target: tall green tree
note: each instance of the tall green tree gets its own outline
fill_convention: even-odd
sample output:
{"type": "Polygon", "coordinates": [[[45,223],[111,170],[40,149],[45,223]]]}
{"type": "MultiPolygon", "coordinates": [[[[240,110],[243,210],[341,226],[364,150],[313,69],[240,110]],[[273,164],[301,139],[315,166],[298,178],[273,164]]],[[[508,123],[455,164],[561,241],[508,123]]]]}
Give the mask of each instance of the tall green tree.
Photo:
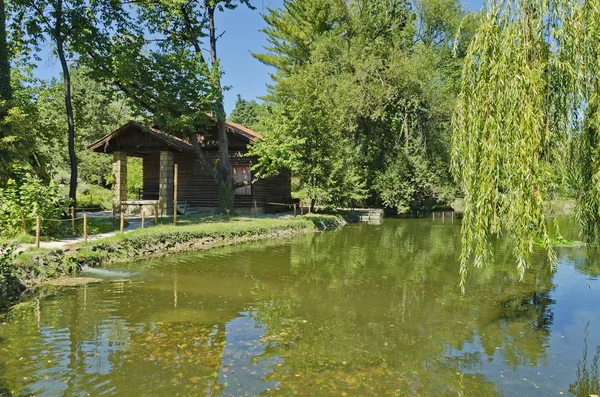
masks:
{"type": "Polygon", "coordinates": [[[260,155],[263,172],[275,172],[277,164],[289,159],[294,172],[298,173],[302,187],[318,195],[310,198],[334,205],[359,204],[363,199],[372,204],[381,204],[402,211],[427,205],[428,200],[444,199],[452,195],[453,186],[448,168],[449,160],[450,122],[460,74],[461,58],[472,30],[473,20],[467,19],[462,32],[458,32],[461,19],[465,14],[457,2],[430,0],[419,2],[413,10],[405,0],[387,0],[382,2],[321,0],[301,1],[287,0],[281,9],[269,9],[264,18],[268,25],[264,31],[270,44],[262,54],[253,55],[262,62],[276,68],[274,83],[265,99],[272,111],[260,122],[270,125],[263,130],[266,140],[255,147],[256,153],[260,155]],[[315,162],[323,164],[323,179],[308,174],[315,162]],[[297,116],[296,109],[306,109],[304,114],[311,122],[297,116]],[[453,45],[457,47],[458,60],[452,56],[453,45]],[[311,87],[313,93],[301,94],[306,87],[311,87]],[[329,169],[340,169],[339,174],[327,173],[329,169]],[[333,140],[339,148],[329,150],[333,140]],[[448,9],[441,18],[437,11],[448,9]]]}
{"type": "Polygon", "coordinates": [[[115,86],[123,92],[161,127],[168,132],[184,134],[192,144],[199,161],[219,186],[220,212],[228,214],[233,212],[234,189],[244,184],[234,182],[229,155],[221,79],[222,71],[219,64],[217,43],[220,36],[216,27],[216,13],[242,5],[252,8],[249,0],[199,1],[184,2],[168,0],[146,3],[135,3],[127,18],[135,21],[126,32],[121,32],[97,51],[88,53],[88,67],[95,69],[94,76],[115,86]],[[199,142],[199,131],[212,122],[207,112],[217,121],[219,156],[218,162],[212,163],[199,142]],[[203,50],[208,44],[208,52],[203,50]]]}
{"type": "Polygon", "coordinates": [[[260,116],[261,108],[259,104],[254,100],[249,101],[244,99],[238,94],[235,106],[229,117],[229,120],[235,123],[240,124],[246,127],[251,128],[258,123],[260,116]]]}
{"type": "Polygon", "coordinates": [[[10,63],[6,27],[6,19],[5,2],[4,0],[0,0],[0,118],[2,118],[5,111],[3,109],[6,105],[6,103],[12,99],[12,90],[10,78],[10,63]]]}
{"type": "Polygon", "coordinates": [[[551,261],[556,257],[551,247],[545,206],[568,176],[578,197],[577,213],[585,237],[596,241],[600,234],[600,187],[598,180],[600,165],[598,131],[600,116],[598,101],[600,82],[597,66],[600,60],[600,4],[597,0],[571,1],[525,0],[492,0],[487,2],[485,16],[469,48],[462,74],[461,91],[454,120],[453,139],[453,169],[465,196],[465,216],[463,220],[461,270],[464,276],[470,263],[480,266],[488,260],[490,236],[505,233],[514,238],[514,253],[519,271],[523,274],[530,260],[534,239],[541,239],[551,261]]]}
{"type": "MultiPolygon", "coordinates": [[[[128,121],[136,118],[123,95],[112,92],[111,87],[105,87],[88,77],[86,69],[79,67],[73,67],[71,75],[73,86],[72,93],[74,120],[78,128],[75,143],[75,149],[79,167],[78,174],[79,180],[88,183],[103,185],[107,184],[107,177],[111,171],[111,160],[108,156],[86,151],[85,147],[90,143],[113,131],[128,121]]],[[[64,175],[64,171],[69,169],[69,155],[60,149],[67,145],[67,138],[64,134],[66,127],[63,82],[58,79],[52,79],[47,82],[40,83],[38,87],[35,104],[40,118],[33,127],[33,131],[42,141],[34,145],[37,153],[49,159],[47,166],[50,172],[55,174],[64,175]]]]}
{"type": "Polygon", "coordinates": [[[52,40],[54,51],[60,62],[64,87],[64,99],[68,141],[67,147],[70,161],[70,181],[69,196],[75,206],[76,200],[77,178],[77,161],[75,147],[75,126],[72,101],[71,97],[72,93],[70,67],[67,58],[89,44],[89,37],[93,24],[89,19],[93,17],[95,11],[88,2],[81,0],[59,0],[55,1],[39,0],[15,0],[13,4],[14,12],[14,29],[20,29],[24,26],[23,36],[26,43],[37,49],[45,40],[52,40]]]}

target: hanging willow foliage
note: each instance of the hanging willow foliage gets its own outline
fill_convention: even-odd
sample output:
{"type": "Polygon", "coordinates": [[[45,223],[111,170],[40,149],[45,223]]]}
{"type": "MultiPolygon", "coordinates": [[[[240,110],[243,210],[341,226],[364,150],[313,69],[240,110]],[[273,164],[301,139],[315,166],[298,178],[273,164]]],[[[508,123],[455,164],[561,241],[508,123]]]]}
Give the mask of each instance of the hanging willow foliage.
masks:
{"type": "Polygon", "coordinates": [[[597,239],[600,235],[600,151],[599,139],[600,113],[597,105],[600,32],[600,0],[489,0],[482,23],[469,48],[462,75],[461,90],[453,123],[453,171],[465,194],[465,210],[462,229],[462,251],[460,267],[463,289],[469,263],[479,267],[490,260],[489,239],[504,232],[514,239],[514,254],[521,277],[529,264],[534,239],[541,239],[551,263],[555,263],[556,257],[551,245],[545,211],[550,196],[567,178],[578,193],[577,215],[587,239],[597,239]]]}

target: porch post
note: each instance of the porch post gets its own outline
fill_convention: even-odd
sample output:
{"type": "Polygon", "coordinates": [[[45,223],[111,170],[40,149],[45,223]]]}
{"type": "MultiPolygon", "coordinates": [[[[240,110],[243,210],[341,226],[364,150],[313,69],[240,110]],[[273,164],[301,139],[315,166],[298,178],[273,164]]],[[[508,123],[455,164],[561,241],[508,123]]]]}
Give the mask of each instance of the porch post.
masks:
{"type": "Polygon", "coordinates": [[[113,160],[112,169],[114,181],[113,190],[113,213],[118,213],[121,209],[120,202],[127,200],[127,152],[113,152],[113,160]]]}
{"type": "Polygon", "coordinates": [[[160,151],[160,164],[159,187],[159,205],[161,214],[169,215],[173,215],[173,201],[174,197],[173,184],[174,169],[173,162],[174,157],[172,152],[166,151],[160,151]]]}

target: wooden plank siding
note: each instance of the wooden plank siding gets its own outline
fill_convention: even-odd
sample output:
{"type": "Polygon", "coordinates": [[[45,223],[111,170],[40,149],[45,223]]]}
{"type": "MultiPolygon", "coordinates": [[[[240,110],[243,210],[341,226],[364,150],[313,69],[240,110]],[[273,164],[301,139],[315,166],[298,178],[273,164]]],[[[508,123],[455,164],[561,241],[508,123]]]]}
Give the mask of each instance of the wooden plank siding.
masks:
{"type": "MultiPolygon", "coordinates": [[[[186,202],[191,207],[208,208],[219,207],[219,189],[216,183],[196,158],[195,154],[190,152],[174,153],[174,163],[178,165],[178,202],[186,202]]],[[[234,203],[235,208],[250,208],[254,206],[255,200],[258,207],[262,208],[265,201],[270,201],[277,197],[279,202],[284,197],[291,197],[291,172],[283,171],[279,175],[266,179],[261,179],[252,185],[250,195],[236,195],[234,203]]],[[[157,199],[158,191],[158,178],[160,166],[159,153],[143,155],[143,176],[144,184],[143,199],[148,200],[157,199]]],[[[230,160],[233,165],[239,164],[253,166],[258,160],[253,157],[244,157],[242,151],[231,153],[230,160]]],[[[216,153],[207,153],[211,162],[217,159],[216,153]]]]}

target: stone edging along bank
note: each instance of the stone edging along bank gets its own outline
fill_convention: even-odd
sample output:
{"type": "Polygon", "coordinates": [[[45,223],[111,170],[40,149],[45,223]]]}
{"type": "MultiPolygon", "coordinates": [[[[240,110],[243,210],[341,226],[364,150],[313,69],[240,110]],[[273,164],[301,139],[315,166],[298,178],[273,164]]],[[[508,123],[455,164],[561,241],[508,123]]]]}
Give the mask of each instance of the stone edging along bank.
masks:
{"type": "Polygon", "coordinates": [[[345,226],[343,217],[332,215],[319,215],[278,219],[268,218],[242,219],[229,222],[200,223],[181,226],[158,226],[134,231],[90,243],[33,256],[23,253],[15,260],[15,273],[11,280],[11,285],[0,285],[0,294],[6,304],[17,299],[24,291],[29,290],[51,279],[67,275],[75,275],[84,265],[95,267],[112,263],[159,257],[186,251],[208,249],[252,241],[290,237],[298,234],[337,229],[345,226]]]}

